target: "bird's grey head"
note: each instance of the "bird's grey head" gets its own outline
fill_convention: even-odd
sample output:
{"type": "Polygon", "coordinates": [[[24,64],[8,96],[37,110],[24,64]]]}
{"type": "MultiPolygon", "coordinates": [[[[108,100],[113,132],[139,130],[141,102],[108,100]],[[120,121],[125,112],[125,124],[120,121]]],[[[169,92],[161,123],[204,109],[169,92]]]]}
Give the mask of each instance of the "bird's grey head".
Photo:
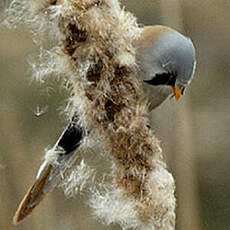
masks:
{"type": "Polygon", "coordinates": [[[146,83],[153,85],[167,85],[172,86],[176,100],[178,100],[181,94],[183,94],[185,88],[191,81],[193,77],[194,72],[196,63],[195,56],[195,49],[191,40],[174,30],[168,29],[160,34],[154,42],[152,49],[152,58],[151,63],[152,67],[155,71],[151,73],[151,76],[148,76],[147,79],[144,79],[146,83]]]}

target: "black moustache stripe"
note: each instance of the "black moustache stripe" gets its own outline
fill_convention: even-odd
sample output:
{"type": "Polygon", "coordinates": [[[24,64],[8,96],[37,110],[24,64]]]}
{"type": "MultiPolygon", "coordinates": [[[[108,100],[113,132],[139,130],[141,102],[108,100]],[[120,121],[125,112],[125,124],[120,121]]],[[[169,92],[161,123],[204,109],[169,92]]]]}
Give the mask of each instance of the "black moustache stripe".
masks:
{"type": "Polygon", "coordinates": [[[176,79],[176,75],[174,75],[170,73],[160,73],[162,74],[157,74],[150,80],[144,80],[144,82],[145,82],[152,85],[166,85],[175,86],[176,79]]]}

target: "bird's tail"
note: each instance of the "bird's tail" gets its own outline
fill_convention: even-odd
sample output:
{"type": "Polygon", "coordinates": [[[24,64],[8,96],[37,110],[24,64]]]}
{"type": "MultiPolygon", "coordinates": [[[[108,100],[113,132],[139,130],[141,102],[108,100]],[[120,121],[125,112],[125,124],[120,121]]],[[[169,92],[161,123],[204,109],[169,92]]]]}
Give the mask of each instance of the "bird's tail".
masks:
{"type": "Polygon", "coordinates": [[[52,165],[51,164],[47,164],[43,169],[40,174],[36,179],[34,183],[29,189],[20,204],[14,216],[13,221],[14,224],[17,224],[25,218],[33,211],[36,206],[38,206],[48,192],[49,192],[56,186],[58,182],[58,177],[54,175],[56,174],[54,172],[56,171],[52,165]]]}
{"type": "Polygon", "coordinates": [[[13,223],[17,224],[29,215],[34,209],[43,199],[47,193],[51,191],[59,183],[62,178],[63,173],[65,172],[67,168],[71,166],[71,162],[73,163],[75,158],[74,158],[77,149],[81,144],[85,135],[85,132],[82,127],[77,124],[78,119],[78,115],[74,115],[70,123],[64,131],[57,142],[53,149],[50,150],[53,155],[54,155],[56,160],[53,160],[53,164],[46,160],[44,162],[41,166],[38,172],[36,179],[34,183],[30,188],[23,199],[18,208],[13,219],[13,223]]]}

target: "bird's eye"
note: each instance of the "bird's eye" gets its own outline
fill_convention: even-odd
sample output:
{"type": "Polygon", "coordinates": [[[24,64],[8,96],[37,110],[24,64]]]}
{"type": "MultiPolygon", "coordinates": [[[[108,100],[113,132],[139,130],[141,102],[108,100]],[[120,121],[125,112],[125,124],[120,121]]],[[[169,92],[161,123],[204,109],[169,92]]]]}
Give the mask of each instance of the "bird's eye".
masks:
{"type": "Polygon", "coordinates": [[[145,82],[152,85],[167,85],[174,86],[176,81],[176,75],[173,74],[169,72],[165,72],[165,73],[156,74],[151,80],[147,80],[143,81],[145,82]]]}

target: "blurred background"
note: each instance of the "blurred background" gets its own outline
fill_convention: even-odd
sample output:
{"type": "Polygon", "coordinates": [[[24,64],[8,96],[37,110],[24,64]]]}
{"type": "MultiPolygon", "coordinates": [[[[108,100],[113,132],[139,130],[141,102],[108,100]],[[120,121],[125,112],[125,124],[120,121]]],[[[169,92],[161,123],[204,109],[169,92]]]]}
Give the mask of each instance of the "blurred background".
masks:
{"type": "MultiPolygon", "coordinates": [[[[151,117],[155,133],[160,140],[169,169],[175,177],[177,186],[176,195],[178,200],[177,211],[177,230],[230,230],[230,142],[229,138],[230,130],[230,16],[230,0],[143,0],[121,1],[127,9],[137,16],[139,23],[144,25],[163,24],[173,27],[191,38],[195,44],[197,52],[197,68],[194,79],[183,98],[177,102],[169,100],[151,113],[151,117]]],[[[33,180],[44,153],[44,149],[53,145],[62,131],[65,124],[64,116],[60,112],[65,105],[68,93],[59,88],[60,83],[56,80],[48,81],[45,88],[38,83],[32,82],[28,70],[28,59],[35,56],[39,52],[31,40],[29,32],[21,26],[14,30],[0,28],[0,229],[38,230],[43,228],[48,230],[86,230],[121,229],[117,225],[105,227],[94,219],[84,199],[80,195],[74,199],[65,198],[62,191],[57,189],[47,197],[41,206],[24,222],[18,226],[12,226],[12,217],[20,201],[33,180]],[[41,116],[36,116],[41,112],[41,116]]]]}

